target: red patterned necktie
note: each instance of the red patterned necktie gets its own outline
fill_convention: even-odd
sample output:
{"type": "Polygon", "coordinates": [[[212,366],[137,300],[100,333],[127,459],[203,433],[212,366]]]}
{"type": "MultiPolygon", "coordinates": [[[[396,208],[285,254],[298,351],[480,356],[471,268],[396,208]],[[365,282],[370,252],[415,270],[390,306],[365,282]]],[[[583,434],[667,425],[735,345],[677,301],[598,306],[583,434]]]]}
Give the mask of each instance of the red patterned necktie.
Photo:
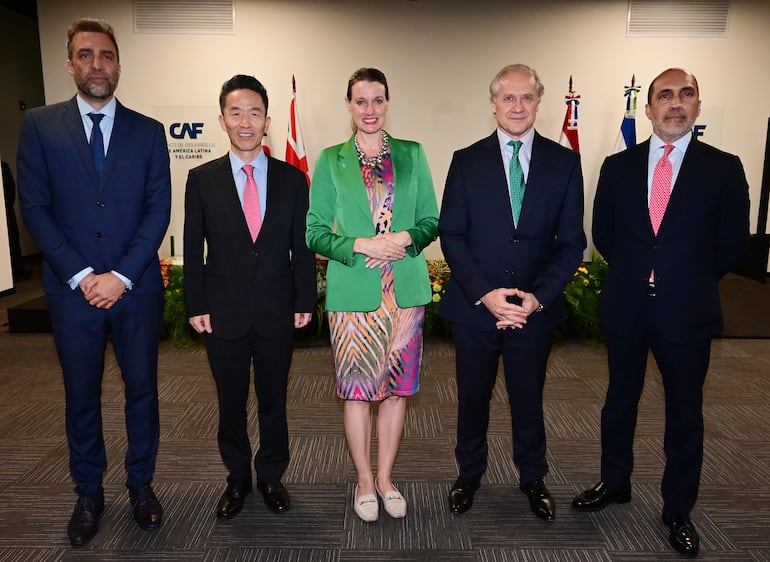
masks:
{"type": "Polygon", "coordinates": [[[669,155],[674,148],[673,144],[663,146],[664,152],[655,167],[653,174],[649,206],[649,210],[650,218],[654,233],[657,234],[668,204],[671,192],[673,175],[672,166],[669,155]]]}
{"type": "Polygon", "coordinates": [[[262,225],[262,215],[257,186],[253,174],[254,166],[248,165],[244,165],[242,168],[247,177],[244,190],[244,203],[243,208],[248,227],[253,241],[255,242],[262,225]]]}

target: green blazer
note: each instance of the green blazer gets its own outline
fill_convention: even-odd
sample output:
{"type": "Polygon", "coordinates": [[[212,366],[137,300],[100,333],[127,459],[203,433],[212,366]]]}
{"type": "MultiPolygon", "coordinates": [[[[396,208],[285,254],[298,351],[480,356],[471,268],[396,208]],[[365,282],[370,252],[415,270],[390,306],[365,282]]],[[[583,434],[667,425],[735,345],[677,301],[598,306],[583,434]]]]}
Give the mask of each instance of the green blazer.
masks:
{"type": "MultiPolygon", "coordinates": [[[[306,242],[310,249],[328,258],[326,309],[334,311],[371,311],[380,307],[382,296],[381,278],[379,268],[370,269],[365,267],[365,255],[353,253],[354,239],[374,237],[375,228],[352,137],[347,142],[324,149],[317,160],[310,190],[310,203],[307,219],[306,242]]],[[[423,148],[416,142],[389,138],[394,171],[394,195],[391,232],[408,231],[413,241],[405,257],[393,263],[394,285],[397,304],[403,308],[423,305],[431,301],[431,290],[423,249],[437,238],[438,210],[432,179],[423,148]]]]}

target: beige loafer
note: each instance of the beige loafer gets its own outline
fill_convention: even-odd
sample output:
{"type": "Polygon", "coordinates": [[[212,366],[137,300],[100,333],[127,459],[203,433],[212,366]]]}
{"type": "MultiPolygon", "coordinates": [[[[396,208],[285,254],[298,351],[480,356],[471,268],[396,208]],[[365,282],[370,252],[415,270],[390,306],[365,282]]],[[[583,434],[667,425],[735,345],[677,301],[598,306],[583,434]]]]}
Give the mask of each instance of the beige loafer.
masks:
{"type": "Polygon", "coordinates": [[[356,486],[353,503],[354,511],[361,520],[365,522],[373,522],[378,520],[379,504],[375,494],[365,494],[361,496],[358,496],[358,486],[356,486]]]}
{"type": "Polygon", "coordinates": [[[394,487],[394,489],[383,493],[379,488],[375,481],[375,486],[379,495],[382,499],[385,511],[393,518],[404,518],[407,512],[407,502],[399,491],[394,487]]]}

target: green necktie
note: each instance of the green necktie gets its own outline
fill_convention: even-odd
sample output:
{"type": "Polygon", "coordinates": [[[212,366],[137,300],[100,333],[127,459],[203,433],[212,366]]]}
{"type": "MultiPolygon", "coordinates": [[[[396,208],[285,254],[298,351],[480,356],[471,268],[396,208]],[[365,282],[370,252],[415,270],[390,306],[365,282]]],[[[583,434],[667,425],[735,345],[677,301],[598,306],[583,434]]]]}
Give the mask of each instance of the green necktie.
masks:
{"type": "Polygon", "coordinates": [[[509,166],[510,193],[511,203],[515,225],[518,225],[520,213],[524,196],[525,184],[523,172],[518,156],[522,143],[520,140],[512,140],[507,143],[513,148],[513,155],[510,161],[509,166]]]}

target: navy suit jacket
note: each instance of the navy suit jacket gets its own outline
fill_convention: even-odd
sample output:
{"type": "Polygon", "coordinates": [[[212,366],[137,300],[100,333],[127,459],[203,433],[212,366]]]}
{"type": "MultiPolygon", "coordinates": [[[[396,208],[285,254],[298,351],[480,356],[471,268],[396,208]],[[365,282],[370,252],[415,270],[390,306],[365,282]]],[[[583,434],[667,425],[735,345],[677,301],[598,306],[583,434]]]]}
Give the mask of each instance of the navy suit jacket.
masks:
{"type": "Polygon", "coordinates": [[[563,291],[581,261],[586,242],[583,226],[583,182],[580,155],[535,133],[528,177],[518,227],[514,226],[506,175],[496,133],[454,154],[447,177],[439,223],[439,234],[444,255],[453,273],[441,309],[441,315],[448,320],[479,330],[495,330],[496,320],[483,304],[474,304],[484,295],[495,288],[518,288],[534,294],[544,307],[544,312],[531,315],[523,331],[554,329],[563,319],[563,291]]]}
{"type": "Polygon", "coordinates": [[[315,275],[315,256],[305,245],[305,229],[308,206],[308,188],[305,175],[293,166],[268,156],[266,210],[262,226],[256,242],[252,241],[233,178],[229,155],[224,156],[189,171],[185,199],[184,256],[185,290],[189,316],[210,314],[213,334],[221,339],[236,339],[246,336],[252,327],[262,338],[292,337],[294,333],[294,312],[315,312],[317,299],[315,275]],[[204,257],[204,239],[207,245],[204,257]]]}
{"type": "Polygon", "coordinates": [[[592,234],[595,246],[610,265],[601,301],[601,319],[606,328],[624,337],[628,335],[645,301],[650,272],[654,269],[658,308],[664,316],[659,326],[664,337],[677,343],[713,337],[722,331],[722,319],[718,282],[747,249],[749,238],[749,208],[748,187],[739,157],[721,151],[693,138],[687,149],[657,236],[653,232],[648,209],[648,170],[649,140],[605,159],[601,171],[594,203],[592,234]]]}
{"type": "Polygon", "coordinates": [[[170,179],[168,151],[162,123],[117,104],[114,125],[101,179],[97,176],[75,97],[68,101],[29,110],[24,119],[19,142],[18,173],[21,208],[26,225],[44,256],[44,286],[47,294],[82,298],[82,293],[70,289],[66,281],[89,265],[99,274],[114,270],[131,280],[134,294],[159,294],[163,288],[157,252],[170,221],[170,179]]]}

